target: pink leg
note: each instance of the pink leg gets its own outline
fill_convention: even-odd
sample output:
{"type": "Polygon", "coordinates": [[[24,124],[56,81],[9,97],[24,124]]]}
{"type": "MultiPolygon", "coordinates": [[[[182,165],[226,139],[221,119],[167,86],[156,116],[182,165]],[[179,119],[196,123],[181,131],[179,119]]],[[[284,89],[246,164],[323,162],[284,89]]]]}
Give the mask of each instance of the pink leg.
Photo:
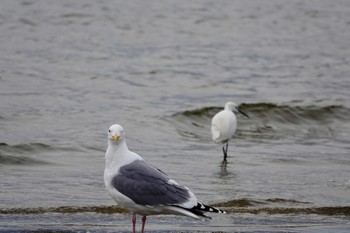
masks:
{"type": "Polygon", "coordinates": [[[137,232],[136,231],[136,214],[133,214],[132,217],[133,231],[133,233],[137,232]]]}
{"type": "Polygon", "coordinates": [[[143,216],[142,219],[142,224],[141,233],[144,233],[144,231],[146,220],[146,216],[143,216]]]}

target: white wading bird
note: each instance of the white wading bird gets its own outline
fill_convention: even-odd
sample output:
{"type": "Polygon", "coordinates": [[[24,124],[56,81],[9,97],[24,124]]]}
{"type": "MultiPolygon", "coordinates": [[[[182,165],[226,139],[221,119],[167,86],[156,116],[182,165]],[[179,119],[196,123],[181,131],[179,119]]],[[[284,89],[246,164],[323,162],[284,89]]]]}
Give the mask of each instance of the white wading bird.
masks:
{"type": "Polygon", "coordinates": [[[227,155],[228,145],[229,140],[234,136],[237,126],[237,119],[235,113],[239,112],[248,118],[250,117],[245,113],[241,111],[235,103],[231,102],[227,102],[224,109],[216,114],[212,119],[211,127],[212,139],[214,141],[217,143],[224,144],[223,148],[222,148],[224,156],[224,162],[226,162],[227,155]]]}
{"type": "Polygon", "coordinates": [[[185,215],[193,218],[206,217],[203,212],[225,213],[225,211],[205,205],[197,201],[196,196],[186,187],[178,184],[163,172],[155,167],[149,164],[137,154],[129,150],[126,143],[125,133],[122,126],[115,124],[110,127],[108,131],[108,147],[105,156],[106,164],[104,174],[104,180],[107,191],[113,199],[120,206],[125,208],[132,213],[133,232],[135,232],[136,218],[136,214],[142,215],[142,226],[141,230],[143,233],[147,215],[168,214],[185,215]]]}

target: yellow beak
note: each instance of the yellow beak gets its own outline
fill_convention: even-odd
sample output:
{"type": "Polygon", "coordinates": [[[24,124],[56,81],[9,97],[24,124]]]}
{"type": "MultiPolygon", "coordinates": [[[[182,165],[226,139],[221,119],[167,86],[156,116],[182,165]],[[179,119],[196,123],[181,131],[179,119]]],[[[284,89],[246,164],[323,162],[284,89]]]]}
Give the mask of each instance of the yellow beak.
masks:
{"type": "Polygon", "coordinates": [[[118,141],[120,137],[121,136],[119,136],[116,134],[112,136],[112,137],[114,141],[118,141]]]}

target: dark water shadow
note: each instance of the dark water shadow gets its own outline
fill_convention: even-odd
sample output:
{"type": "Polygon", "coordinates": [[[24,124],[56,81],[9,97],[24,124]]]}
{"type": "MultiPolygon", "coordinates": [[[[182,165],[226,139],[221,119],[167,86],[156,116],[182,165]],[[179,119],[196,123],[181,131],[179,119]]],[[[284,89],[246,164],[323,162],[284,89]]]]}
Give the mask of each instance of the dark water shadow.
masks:
{"type": "Polygon", "coordinates": [[[223,178],[231,175],[229,171],[228,173],[227,166],[228,163],[227,160],[223,160],[220,165],[220,171],[219,175],[220,173],[220,178],[223,178]]]}

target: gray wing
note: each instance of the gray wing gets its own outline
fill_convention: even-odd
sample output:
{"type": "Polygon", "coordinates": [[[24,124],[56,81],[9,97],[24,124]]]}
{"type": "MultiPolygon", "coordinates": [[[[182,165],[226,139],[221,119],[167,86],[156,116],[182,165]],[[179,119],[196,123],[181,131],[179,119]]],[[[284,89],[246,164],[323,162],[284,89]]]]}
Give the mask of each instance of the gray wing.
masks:
{"type": "Polygon", "coordinates": [[[169,183],[169,177],[165,173],[141,160],[137,160],[130,164],[124,166],[120,168],[120,172],[112,180],[112,185],[121,193],[133,200],[135,203],[143,205],[177,205],[186,202],[190,197],[188,189],[182,186],[173,183],[169,183]]]}

